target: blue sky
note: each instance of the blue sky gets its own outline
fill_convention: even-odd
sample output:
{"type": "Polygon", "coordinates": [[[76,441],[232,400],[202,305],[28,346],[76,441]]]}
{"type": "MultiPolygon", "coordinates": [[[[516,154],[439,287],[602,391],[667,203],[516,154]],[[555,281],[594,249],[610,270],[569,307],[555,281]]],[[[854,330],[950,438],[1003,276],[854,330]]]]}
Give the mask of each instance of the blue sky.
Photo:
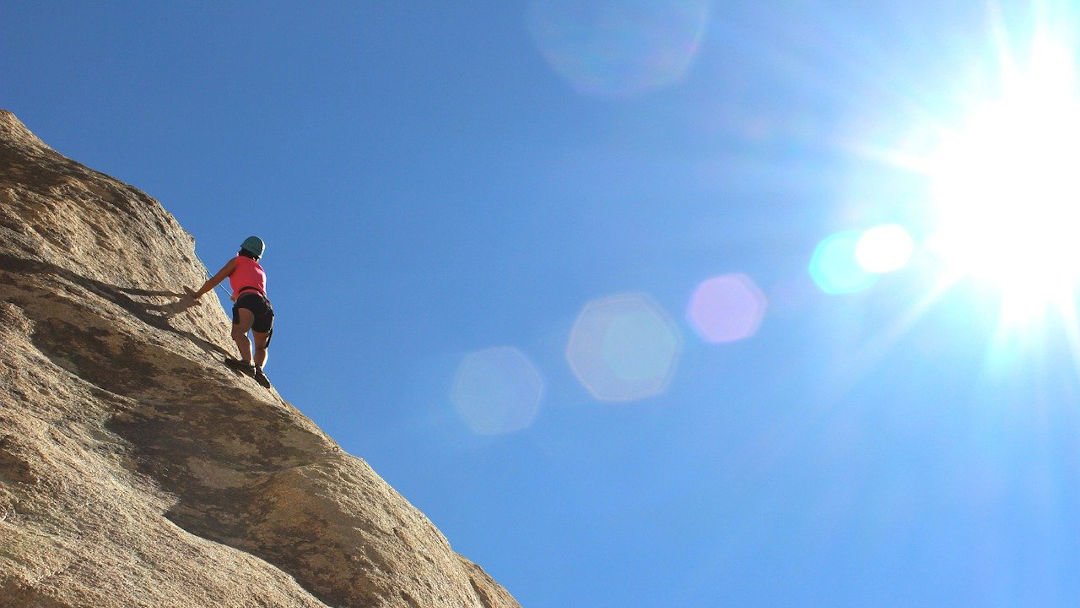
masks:
{"type": "Polygon", "coordinates": [[[267,372],[280,392],[427,514],[460,552],[481,564],[528,608],[718,606],[1065,606],[1080,596],[1080,452],[1075,318],[1066,304],[1010,324],[1007,284],[947,271],[933,249],[935,170],[925,170],[927,142],[944,129],[962,133],[966,107],[1000,89],[1003,39],[1020,59],[1056,3],[948,3],[674,0],[535,0],[531,2],[157,3],[6,2],[0,10],[0,101],[54,149],[149,192],[179,219],[214,272],[249,234],[262,235],[278,327],[267,372]],[[899,225],[913,244],[893,272],[846,275],[829,284],[814,260],[828,236],[899,225]],[[711,278],[731,290],[722,302],[696,290],[711,278]]]}

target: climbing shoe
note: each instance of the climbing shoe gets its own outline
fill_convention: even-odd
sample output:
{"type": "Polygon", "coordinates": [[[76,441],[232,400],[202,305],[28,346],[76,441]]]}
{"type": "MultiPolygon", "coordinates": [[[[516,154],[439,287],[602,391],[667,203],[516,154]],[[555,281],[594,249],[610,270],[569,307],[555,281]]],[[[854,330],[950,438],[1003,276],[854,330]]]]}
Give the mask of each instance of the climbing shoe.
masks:
{"type": "Polygon", "coordinates": [[[255,366],[253,378],[262,386],[266,388],[270,388],[271,386],[270,382],[265,374],[261,368],[255,366]]]}
{"type": "Polygon", "coordinates": [[[257,368],[253,364],[244,362],[236,359],[227,358],[223,361],[230,369],[251,377],[255,377],[257,368]]]}

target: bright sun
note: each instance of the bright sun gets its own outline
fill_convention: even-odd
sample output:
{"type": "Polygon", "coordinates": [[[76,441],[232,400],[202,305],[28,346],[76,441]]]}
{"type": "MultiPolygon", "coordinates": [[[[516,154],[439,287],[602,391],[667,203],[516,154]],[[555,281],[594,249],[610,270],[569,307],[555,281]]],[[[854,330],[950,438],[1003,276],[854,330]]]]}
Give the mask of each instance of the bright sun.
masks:
{"type": "Polygon", "coordinates": [[[936,151],[927,160],[938,229],[930,244],[956,274],[970,276],[998,287],[1004,304],[1016,314],[1031,315],[1051,305],[1069,305],[1074,285],[1080,281],[1080,95],[1072,49],[1046,36],[1036,37],[1024,66],[1003,62],[1001,94],[974,107],[960,125],[943,133],[936,151]]]}

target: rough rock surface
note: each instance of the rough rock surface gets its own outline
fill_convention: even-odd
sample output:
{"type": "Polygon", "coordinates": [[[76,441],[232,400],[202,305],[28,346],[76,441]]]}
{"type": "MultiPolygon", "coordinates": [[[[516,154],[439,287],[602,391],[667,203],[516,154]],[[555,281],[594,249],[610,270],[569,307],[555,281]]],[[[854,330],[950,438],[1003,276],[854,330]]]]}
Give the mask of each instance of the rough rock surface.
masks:
{"type": "Polygon", "coordinates": [[[232,349],[227,318],[211,297],[179,316],[164,314],[180,287],[200,285],[207,270],[194,254],[194,241],[156,201],[134,188],[63,157],[40,141],[9,112],[0,111],[0,607],[301,606],[504,608],[520,605],[479,567],[458,555],[429,520],[384,482],[364,461],[345,453],[305,416],[277,395],[218,363],[232,349]]]}

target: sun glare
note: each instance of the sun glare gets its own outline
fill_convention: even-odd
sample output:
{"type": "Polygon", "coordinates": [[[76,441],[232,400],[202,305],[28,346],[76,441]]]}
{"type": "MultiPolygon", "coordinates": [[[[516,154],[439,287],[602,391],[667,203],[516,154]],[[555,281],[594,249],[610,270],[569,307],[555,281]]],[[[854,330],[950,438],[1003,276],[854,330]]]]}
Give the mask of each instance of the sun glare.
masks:
{"type": "Polygon", "coordinates": [[[1038,37],[1024,66],[1003,62],[1000,95],[974,108],[960,125],[944,134],[936,153],[928,160],[938,230],[929,243],[956,275],[973,276],[998,288],[1006,309],[1034,313],[1053,303],[1065,304],[1080,276],[1080,225],[1080,96],[1076,84],[1076,68],[1070,48],[1046,36],[1038,37]]]}

